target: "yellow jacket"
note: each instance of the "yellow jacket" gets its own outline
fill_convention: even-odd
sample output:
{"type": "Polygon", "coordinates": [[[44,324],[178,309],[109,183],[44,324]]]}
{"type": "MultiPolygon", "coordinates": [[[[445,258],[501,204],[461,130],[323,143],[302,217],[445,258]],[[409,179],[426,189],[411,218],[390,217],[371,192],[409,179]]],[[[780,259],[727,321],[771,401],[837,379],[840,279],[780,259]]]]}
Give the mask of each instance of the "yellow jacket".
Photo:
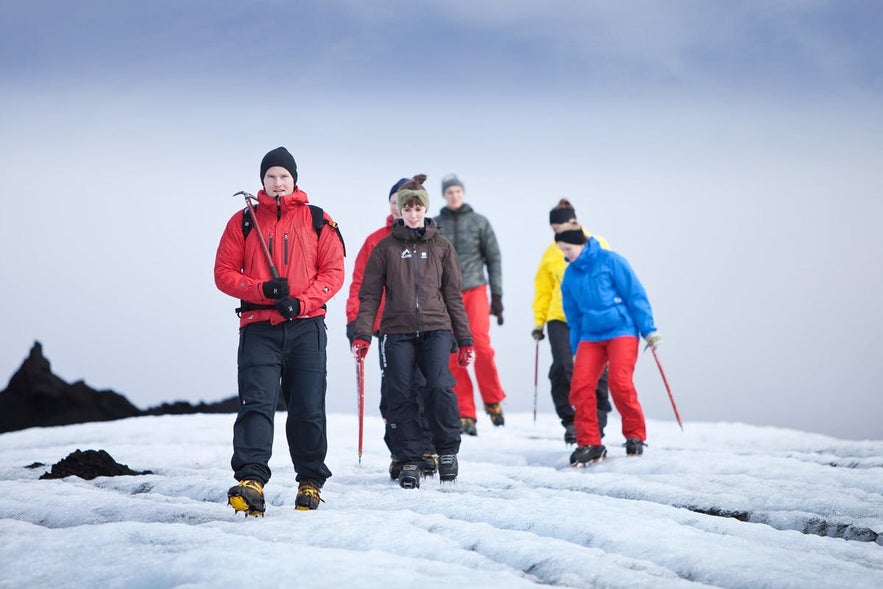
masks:
{"type": "MultiPolygon", "coordinates": [[[[568,264],[557,244],[553,242],[544,253],[535,277],[535,295],[533,303],[533,308],[535,319],[535,327],[543,327],[548,321],[557,320],[567,322],[563,309],[560,285],[565,271],[568,264]]],[[[609,245],[605,238],[585,232],[587,237],[594,237],[603,249],[610,249],[609,245]]]]}

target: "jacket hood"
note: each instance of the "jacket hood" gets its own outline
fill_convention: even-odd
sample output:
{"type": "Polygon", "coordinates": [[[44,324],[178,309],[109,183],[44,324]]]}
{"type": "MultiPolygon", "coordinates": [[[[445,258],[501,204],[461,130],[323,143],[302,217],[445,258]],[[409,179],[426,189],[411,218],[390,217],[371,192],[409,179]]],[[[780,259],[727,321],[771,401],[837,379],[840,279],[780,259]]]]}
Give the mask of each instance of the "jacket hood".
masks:
{"type": "Polygon", "coordinates": [[[448,215],[452,216],[469,213],[473,212],[473,208],[468,204],[464,202],[460,208],[456,210],[449,209],[448,207],[443,207],[440,212],[440,215],[448,215]]]}
{"type": "Polygon", "coordinates": [[[416,229],[406,226],[403,219],[397,219],[393,222],[392,229],[392,235],[398,239],[406,241],[426,241],[434,237],[438,232],[438,225],[432,218],[426,217],[424,221],[424,227],[416,229]]]}
{"type": "MultiPolygon", "coordinates": [[[[294,192],[290,194],[279,197],[279,205],[285,210],[293,206],[306,204],[309,202],[307,194],[295,186],[294,192]]],[[[276,206],[277,202],[277,198],[268,194],[263,188],[257,193],[258,202],[270,206],[276,206]]]]}
{"type": "Polygon", "coordinates": [[[594,262],[597,256],[597,254],[601,249],[599,242],[591,236],[582,251],[576,260],[570,261],[571,265],[580,270],[584,270],[590,267],[594,262]]]}

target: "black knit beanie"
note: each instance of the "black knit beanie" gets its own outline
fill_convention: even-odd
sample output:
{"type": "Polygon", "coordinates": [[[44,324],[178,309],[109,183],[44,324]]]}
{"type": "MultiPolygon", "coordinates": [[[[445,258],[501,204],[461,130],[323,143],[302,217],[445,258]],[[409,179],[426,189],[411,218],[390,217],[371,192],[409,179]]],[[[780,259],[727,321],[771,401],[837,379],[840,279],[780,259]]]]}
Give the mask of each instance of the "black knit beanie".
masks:
{"type": "Polygon", "coordinates": [[[391,188],[388,196],[388,200],[400,189],[403,184],[410,180],[410,178],[400,178],[391,188]]]}
{"type": "Polygon", "coordinates": [[[575,209],[571,207],[556,207],[549,212],[549,224],[562,224],[576,217],[575,209]]]}
{"type": "Polygon", "coordinates": [[[260,179],[262,183],[268,169],[275,166],[279,166],[284,168],[290,173],[296,185],[298,177],[296,163],[293,157],[286,148],[281,146],[267,153],[262,159],[260,167],[260,179]]]}
{"type": "Polygon", "coordinates": [[[563,231],[555,234],[555,242],[563,242],[576,245],[583,245],[587,243],[588,239],[581,228],[580,228],[563,231]]]}

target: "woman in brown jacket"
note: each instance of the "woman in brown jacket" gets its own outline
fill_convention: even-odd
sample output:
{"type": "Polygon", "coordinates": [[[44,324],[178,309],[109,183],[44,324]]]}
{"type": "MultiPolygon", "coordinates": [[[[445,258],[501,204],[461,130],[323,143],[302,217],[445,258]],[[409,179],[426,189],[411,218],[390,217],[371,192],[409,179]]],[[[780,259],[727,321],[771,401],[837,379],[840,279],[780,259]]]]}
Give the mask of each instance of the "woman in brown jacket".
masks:
{"type": "Polygon", "coordinates": [[[361,357],[367,354],[381,297],[386,296],[380,325],[382,357],[385,381],[386,427],[391,451],[403,464],[398,480],[403,488],[419,488],[424,440],[418,410],[417,394],[425,394],[425,412],[439,459],[438,471],[441,482],[454,480],[458,473],[457,455],[460,445],[459,412],[448,362],[450,352],[459,345],[458,362],[467,367],[474,357],[473,341],[462,299],[460,266],[453,245],[438,233],[438,225],[430,218],[425,218],[430,200],[423,184],[427,176],[420,174],[402,185],[396,199],[403,217],[394,223],[391,234],[378,243],[368,260],[359,294],[359,311],[356,321],[353,353],[361,357]],[[418,369],[424,375],[427,385],[420,390],[414,382],[418,369]]]}

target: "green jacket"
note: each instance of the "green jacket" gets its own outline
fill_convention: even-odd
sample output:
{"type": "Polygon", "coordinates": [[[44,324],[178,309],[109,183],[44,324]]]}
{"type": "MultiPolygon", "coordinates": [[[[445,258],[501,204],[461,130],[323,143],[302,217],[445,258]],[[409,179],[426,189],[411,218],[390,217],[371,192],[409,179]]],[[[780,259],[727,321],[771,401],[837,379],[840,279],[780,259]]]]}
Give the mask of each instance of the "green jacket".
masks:
{"type": "Polygon", "coordinates": [[[435,219],[442,235],[452,242],[459,258],[462,276],[462,290],[468,290],[489,283],[492,295],[502,296],[502,277],[501,254],[494,232],[487,218],[475,212],[469,205],[465,203],[456,211],[444,207],[435,219]],[[484,271],[487,266],[487,275],[484,271]]]}

